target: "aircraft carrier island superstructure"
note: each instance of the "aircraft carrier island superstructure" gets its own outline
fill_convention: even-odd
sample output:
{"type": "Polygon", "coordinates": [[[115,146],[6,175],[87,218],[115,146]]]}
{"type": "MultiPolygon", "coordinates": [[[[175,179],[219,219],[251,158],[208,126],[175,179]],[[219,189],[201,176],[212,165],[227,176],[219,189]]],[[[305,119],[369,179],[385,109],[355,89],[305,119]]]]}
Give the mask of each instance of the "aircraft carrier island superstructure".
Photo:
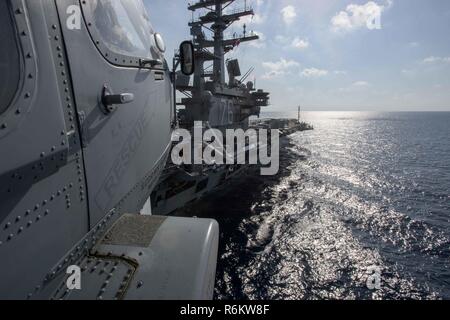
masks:
{"type": "MultiPolygon", "coordinates": [[[[244,7],[237,9],[233,5],[236,0],[204,0],[189,5],[188,9],[192,12],[192,20],[189,25],[195,49],[194,56],[195,72],[192,79],[179,73],[177,80],[177,89],[184,96],[178,104],[178,127],[193,131],[194,122],[201,121],[205,129],[212,128],[221,130],[241,128],[245,130],[249,127],[249,120],[251,116],[260,116],[261,107],[269,106],[269,93],[255,88],[253,81],[246,81],[254,68],[242,75],[238,59],[226,59],[226,54],[242,43],[258,40],[259,36],[252,32],[247,32],[245,23],[241,35],[234,34],[230,37],[225,36],[226,31],[236,22],[245,17],[254,15],[254,10],[245,3],[244,7]]],[[[152,195],[152,212],[158,214],[168,214],[214,189],[232,176],[245,169],[245,166],[228,165],[200,166],[178,166],[168,163],[159,184],[152,195]]]]}
{"type": "Polygon", "coordinates": [[[247,126],[250,115],[259,116],[261,108],[269,104],[269,93],[254,89],[254,85],[251,81],[244,83],[245,79],[249,76],[252,70],[242,76],[238,59],[225,60],[226,54],[242,43],[258,40],[259,36],[251,32],[247,34],[245,24],[242,36],[233,35],[230,39],[224,37],[225,31],[241,18],[250,15],[254,15],[253,9],[247,6],[241,9],[227,10],[234,1],[201,1],[188,7],[193,12],[202,11],[206,8],[210,8],[205,15],[201,15],[198,19],[193,19],[189,24],[195,47],[195,62],[196,68],[192,86],[186,83],[179,83],[176,88],[188,96],[182,99],[181,105],[185,106],[185,110],[180,111],[181,127],[192,127],[194,121],[207,121],[211,127],[247,126]],[[211,31],[212,38],[207,37],[205,30],[211,31]],[[228,81],[226,81],[226,68],[228,72],[228,81]],[[205,64],[212,66],[212,70],[205,64]]]}

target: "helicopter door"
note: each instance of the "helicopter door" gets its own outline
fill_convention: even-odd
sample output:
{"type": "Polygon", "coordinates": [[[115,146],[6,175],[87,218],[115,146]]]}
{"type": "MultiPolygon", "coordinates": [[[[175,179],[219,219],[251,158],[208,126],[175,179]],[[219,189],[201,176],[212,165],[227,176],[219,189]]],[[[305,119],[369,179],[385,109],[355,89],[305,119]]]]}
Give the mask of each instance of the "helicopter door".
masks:
{"type": "Polygon", "coordinates": [[[86,168],[91,226],[95,224],[112,209],[121,212],[139,212],[148,198],[161,170],[164,166],[170,143],[172,102],[170,75],[162,53],[165,49],[161,37],[153,32],[146,10],[142,0],[93,0],[87,1],[63,0],[57,2],[61,23],[63,27],[79,118],[82,129],[83,150],[86,168]]]}

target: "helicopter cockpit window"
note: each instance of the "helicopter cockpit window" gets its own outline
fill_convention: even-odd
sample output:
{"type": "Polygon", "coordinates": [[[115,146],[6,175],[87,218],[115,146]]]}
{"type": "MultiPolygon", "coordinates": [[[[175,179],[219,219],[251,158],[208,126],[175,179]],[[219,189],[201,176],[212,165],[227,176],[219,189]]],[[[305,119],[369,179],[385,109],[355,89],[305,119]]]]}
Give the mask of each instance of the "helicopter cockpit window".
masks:
{"type": "Polygon", "coordinates": [[[18,46],[16,40],[16,34],[9,6],[7,1],[0,1],[0,50],[0,114],[2,114],[10,105],[15,95],[19,85],[20,75],[20,55],[18,46]]]}
{"type": "Polygon", "coordinates": [[[105,46],[114,53],[121,55],[142,58],[156,58],[154,39],[153,35],[154,33],[145,6],[141,0],[96,0],[88,2],[89,9],[93,19],[93,25],[97,30],[98,35],[105,46]]]}

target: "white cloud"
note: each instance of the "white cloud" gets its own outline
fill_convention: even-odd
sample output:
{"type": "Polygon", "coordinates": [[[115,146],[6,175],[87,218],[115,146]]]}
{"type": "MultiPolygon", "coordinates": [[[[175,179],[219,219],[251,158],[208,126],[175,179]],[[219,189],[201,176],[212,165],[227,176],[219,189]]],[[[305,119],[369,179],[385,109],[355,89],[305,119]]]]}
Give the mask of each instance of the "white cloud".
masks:
{"type": "Polygon", "coordinates": [[[411,69],[405,69],[401,70],[401,73],[406,76],[411,76],[415,74],[415,70],[411,69]]]}
{"type": "Polygon", "coordinates": [[[431,56],[426,58],[422,61],[425,63],[431,64],[432,63],[439,63],[443,62],[446,63],[450,63],[450,57],[441,57],[431,56]]]}
{"type": "Polygon", "coordinates": [[[298,67],[300,64],[297,62],[293,60],[287,60],[283,58],[282,57],[279,61],[275,62],[263,62],[263,66],[264,68],[273,70],[276,69],[286,69],[292,67],[298,67]]]}
{"type": "Polygon", "coordinates": [[[278,35],[276,36],[275,37],[275,41],[280,44],[283,45],[284,49],[294,48],[297,49],[302,50],[306,49],[310,47],[310,42],[306,39],[302,39],[299,37],[292,38],[282,35],[278,35]]]}
{"type": "Polygon", "coordinates": [[[290,5],[288,5],[281,10],[283,20],[287,25],[292,24],[295,20],[297,16],[296,9],[294,6],[290,5]]]}
{"type": "MultiPolygon", "coordinates": [[[[300,63],[293,60],[287,60],[282,57],[279,61],[271,62],[263,62],[262,65],[266,72],[262,78],[269,79],[276,77],[294,73],[298,71],[300,67],[300,63]]],[[[307,78],[317,78],[327,76],[330,71],[321,69],[310,67],[312,68],[306,68],[300,71],[300,76],[307,78]]]]}
{"type": "Polygon", "coordinates": [[[254,24],[259,25],[264,23],[266,19],[262,16],[259,14],[255,13],[254,15],[248,16],[247,16],[240,18],[240,21],[248,25],[250,24],[254,24]]]}
{"type": "Polygon", "coordinates": [[[326,70],[319,69],[315,68],[307,68],[302,71],[301,74],[304,77],[322,77],[328,75],[328,71],[326,70]]]}
{"type": "Polygon", "coordinates": [[[282,45],[287,45],[289,42],[289,38],[285,36],[281,35],[277,35],[275,38],[275,40],[279,43],[284,44],[282,45]]]}
{"type": "Polygon", "coordinates": [[[355,87],[367,87],[371,85],[366,81],[357,81],[353,83],[352,86],[355,87]]]}
{"type": "Polygon", "coordinates": [[[297,69],[300,65],[299,63],[293,60],[287,60],[283,58],[282,57],[279,61],[271,62],[263,62],[262,65],[266,72],[263,76],[263,78],[268,79],[284,75],[290,72],[294,69],[297,69]]]}
{"type": "Polygon", "coordinates": [[[341,11],[331,18],[331,28],[334,32],[343,33],[366,27],[369,29],[381,29],[381,13],[392,6],[392,1],[389,0],[385,5],[378,4],[373,1],[370,1],[363,5],[351,4],[346,7],[345,11],[341,11]]]}
{"type": "Polygon", "coordinates": [[[359,92],[364,91],[371,86],[369,82],[365,81],[357,81],[346,87],[342,87],[337,90],[337,92],[344,94],[359,92]]]}
{"type": "Polygon", "coordinates": [[[439,61],[440,61],[441,58],[433,56],[431,56],[426,58],[422,61],[425,63],[433,63],[439,61]]]}
{"type": "Polygon", "coordinates": [[[411,47],[418,47],[420,44],[417,42],[410,42],[409,45],[411,47]]]}
{"type": "Polygon", "coordinates": [[[259,40],[256,41],[252,41],[248,44],[256,48],[265,48],[266,46],[266,39],[265,35],[261,32],[257,31],[254,31],[255,34],[259,36],[259,40]]]}
{"type": "Polygon", "coordinates": [[[331,22],[333,31],[337,32],[341,30],[350,30],[355,27],[349,16],[347,12],[341,11],[336,15],[332,18],[331,22]]]}
{"type": "Polygon", "coordinates": [[[338,75],[347,75],[347,71],[341,70],[337,70],[333,72],[335,73],[333,74],[338,75]]]}
{"type": "Polygon", "coordinates": [[[308,48],[310,45],[308,40],[304,40],[299,38],[300,37],[297,37],[292,41],[291,46],[297,49],[303,50],[308,48]]]}

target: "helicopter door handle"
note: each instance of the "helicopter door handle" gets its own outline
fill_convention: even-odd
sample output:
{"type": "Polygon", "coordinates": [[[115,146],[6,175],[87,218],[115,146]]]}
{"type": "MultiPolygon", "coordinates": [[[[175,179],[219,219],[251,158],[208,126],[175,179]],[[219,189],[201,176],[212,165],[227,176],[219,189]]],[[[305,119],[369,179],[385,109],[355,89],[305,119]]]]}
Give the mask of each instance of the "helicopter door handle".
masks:
{"type": "Polygon", "coordinates": [[[129,93],[113,94],[113,93],[110,88],[106,85],[104,85],[102,93],[101,101],[102,103],[104,113],[109,114],[115,111],[117,107],[115,106],[119,105],[126,104],[130,103],[134,101],[134,95],[133,93],[129,93]]]}

